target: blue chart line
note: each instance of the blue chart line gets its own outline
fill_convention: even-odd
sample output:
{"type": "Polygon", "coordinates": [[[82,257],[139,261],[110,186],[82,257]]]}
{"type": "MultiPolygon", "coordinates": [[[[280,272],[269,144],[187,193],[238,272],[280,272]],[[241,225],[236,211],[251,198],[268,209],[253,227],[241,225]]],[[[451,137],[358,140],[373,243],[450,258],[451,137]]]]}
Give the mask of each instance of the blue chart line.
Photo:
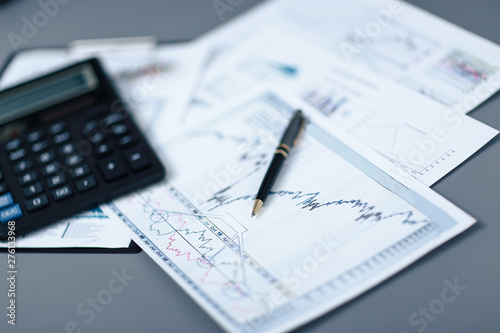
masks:
{"type": "Polygon", "coordinates": [[[286,77],[295,77],[298,73],[299,71],[297,67],[290,65],[282,64],[275,62],[268,62],[267,65],[271,68],[277,71],[286,77]]]}
{"type": "Polygon", "coordinates": [[[72,216],[72,218],[83,219],[106,219],[110,218],[98,207],[94,208],[76,215],[72,216]]]}

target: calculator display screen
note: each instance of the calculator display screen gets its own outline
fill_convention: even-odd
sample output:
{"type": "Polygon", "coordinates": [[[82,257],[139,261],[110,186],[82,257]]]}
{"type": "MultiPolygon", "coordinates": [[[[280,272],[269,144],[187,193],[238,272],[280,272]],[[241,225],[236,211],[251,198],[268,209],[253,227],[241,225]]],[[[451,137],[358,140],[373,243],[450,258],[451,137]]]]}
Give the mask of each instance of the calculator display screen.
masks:
{"type": "Polygon", "coordinates": [[[66,71],[49,76],[0,93],[0,125],[12,120],[61,103],[96,89],[98,85],[98,79],[92,68],[89,64],[85,64],[66,71]]]}

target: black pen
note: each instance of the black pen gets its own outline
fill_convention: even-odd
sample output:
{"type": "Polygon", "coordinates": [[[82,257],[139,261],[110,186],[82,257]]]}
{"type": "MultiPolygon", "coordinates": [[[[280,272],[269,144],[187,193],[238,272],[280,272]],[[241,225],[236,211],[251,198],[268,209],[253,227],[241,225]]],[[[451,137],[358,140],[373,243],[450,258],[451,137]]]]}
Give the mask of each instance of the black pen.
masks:
{"type": "Polygon", "coordinates": [[[288,156],[291,148],[296,145],[299,134],[304,124],[304,118],[301,111],[297,110],[284,133],[280,143],[276,150],[272,161],[261,184],[255,200],[252,212],[252,217],[256,215],[263,205],[279,173],[284,162],[288,156]]]}

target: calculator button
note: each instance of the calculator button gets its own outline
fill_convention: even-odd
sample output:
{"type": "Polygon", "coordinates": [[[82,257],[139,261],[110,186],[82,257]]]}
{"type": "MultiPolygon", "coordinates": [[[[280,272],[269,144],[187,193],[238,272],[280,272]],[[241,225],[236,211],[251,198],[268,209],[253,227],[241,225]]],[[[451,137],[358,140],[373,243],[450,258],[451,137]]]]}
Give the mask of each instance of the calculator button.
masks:
{"type": "Polygon", "coordinates": [[[10,192],[5,194],[4,194],[0,196],[0,208],[3,208],[12,205],[14,202],[13,198],[10,192]]]}
{"type": "Polygon", "coordinates": [[[49,128],[49,132],[52,136],[53,135],[57,134],[61,132],[65,129],[65,124],[61,122],[53,124],[49,128]]]}
{"type": "Polygon", "coordinates": [[[0,194],[2,194],[6,192],[7,192],[8,188],[7,184],[5,183],[0,183],[0,194]]]}
{"type": "Polygon", "coordinates": [[[27,210],[30,212],[35,211],[39,209],[49,205],[48,197],[44,194],[42,194],[38,196],[25,201],[25,205],[27,210]]]}
{"type": "Polygon", "coordinates": [[[42,175],[45,176],[49,176],[54,174],[60,170],[60,165],[56,162],[45,165],[45,166],[42,167],[42,175]]]}
{"type": "Polygon", "coordinates": [[[38,155],[36,159],[37,163],[42,164],[53,162],[55,155],[53,151],[46,151],[38,155]]]}
{"type": "Polygon", "coordinates": [[[83,160],[83,159],[80,155],[76,154],[73,154],[66,157],[66,162],[67,166],[71,167],[75,167],[80,164],[83,160]]]}
{"type": "Polygon", "coordinates": [[[0,210],[0,221],[1,223],[5,223],[9,221],[17,219],[23,216],[21,209],[19,205],[20,204],[15,204],[15,205],[2,210],[0,210]]]}
{"type": "Polygon", "coordinates": [[[63,173],[59,175],[56,175],[46,180],[47,184],[49,188],[53,188],[63,184],[66,183],[66,178],[63,173]]]}
{"type": "Polygon", "coordinates": [[[29,160],[24,160],[15,164],[13,169],[16,174],[19,174],[28,171],[32,166],[32,162],[29,160]]]}
{"type": "Polygon", "coordinates": [[[123,148],[128,147],[134,144],[135,143],[133,137],[129,135],[126,135],[118,140],[118,145],[123,148]]]}
{"type": "Polygon", "coordinates": [[[128,132],[128,128],[123,124],[121,123],[115,125],[111,128],[111,132],[116,136],[120,136],[124,135],[128,132]]]}
{"type": "Polygon", "coordinates": [[[23,193],[26,198],[33,197],[31,196],[37,195],[43,192],[43,188],[40,182],[37,182],[33,184],[25,187],[23,189],[23,193]]]}
{"type": "Polygon", "coordinates": [[[70,138],[70,134],[67,132],[61,132],[63,133],[56,134],[53,138],[53,142],[56,144],[60,144],[65,142],[69,140],[70,138]]]}
{"type": "Polygon", "coordinates": [[[131,148],[133,149],[129,149],[124,152],[126,159],[130,167],[133,171],[139,171],[146,168],[151,166],[151,162],[144,152],[139,148],[131,148]]]}
{"type": "Polygon", "coordinates": [[[96,146],[100,144],[101,144],[104,139],[104,135],[99,131],[98,132],[92,133],[92,134],[89,138],[90,142],[94,145],[96,146]]]}
{"type": "Polygon", "coordinates": [[[28,172],[19,177],[18,180],[19,184],[22,186],[29,184],[37,180],[38,179],[37,174],[33,171],[29,171],[31,172],[28,172]]]}
{"type": "Polygon", "coordinates": [[[94,177],[91,175],[75,182],[75,185],[76,187],[79,192],[84,192],[93,188],[97,186],[97,184],[94,177]]]}
{"type": "Polygon", "coordinates": [[[32,132],[27,135],[27,140],[29,143],[33,143],[42,139],[43,135],[43,132],[40,130],[32,132]]]}
{"type": "Polygon", "coordinates": [[[70,174],[72,178],[73,179],[77,179],[87,175],[90,173],[90,169],[89,169],[88,165],[84,164],[80,166],[79,166],[72,170],[71,170],[70,174]]]}
{"type": "Polygon", "coordinates": [[[72,196],[73,193],[69,185],[66,185],[62,187],[51,191],[52,196],[55,201],[60,201],[72,196]]]}
{"type": "Polygon", "coordinates": [[[98,164],[100,170],[104,178],[108,182],[113,181],[122,177],[126,176],[127,172],[121,160],[119,155],[116,154],[109,157],[103,158],[105,159],[99,161],[98,164]]]}
{"type": "Polygon", "coordinates": [[[21,148],[10,152],[9,157],[12,162],[17,161],[24,158],[26,156],[26,152],[24,148],[21,148]]]}
{"type": "Polygon", "coordinates": [[[41,140],[43,141],[38,141],[32,144],[31,149],[34,153],[37,153],[42,151],[48,147],[48,142],[45,140],[41,140]]]}
{"type": "Polygon", "coordinates": [[[104,156],[110,154],[112,151],[113,153],[113,148],[111,144],[109,143],[103,143],[96,148],[96,154],[99,156],[104,156]]]}
{"type": "Polygon", "coordinates": [[[76,149],[75,145],[72,143],[67,143],[65,144],[59,148],[59,153],[62,155],[67,155],[73,153],[76,149]]]}
{"type": "Polygon", "coordinates": [[[88,122],[84,125],[83,131],[86,133],[88,133],[98,128],[99,126],[99,122],[96,120],[92,120],[88,122]]]}
{"type": "Polygon", "coordinates": [[[109,126],[117,123],[123,120],[123,116],[122,113],[118,112],[116,112],[114,113],[108,114],[104,119],[103,121],[105,125],[109,126]]]}
{"type": "Polygon", "coordinates": [[[21,140],[18,138],[17,138],[10,141],[5,144],[5,147],[8,152],[18,149],[21,147],[21,140]]]}

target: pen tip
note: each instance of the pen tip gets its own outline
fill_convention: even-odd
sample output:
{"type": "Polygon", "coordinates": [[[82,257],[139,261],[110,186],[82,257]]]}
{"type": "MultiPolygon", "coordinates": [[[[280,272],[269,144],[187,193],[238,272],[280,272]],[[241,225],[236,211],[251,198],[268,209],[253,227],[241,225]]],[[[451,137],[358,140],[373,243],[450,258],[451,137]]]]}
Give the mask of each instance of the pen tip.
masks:
{"type": "Polygon", "coordinates": [[[263,201],[259,199],[258,199],[256,200],[255,200],[252,212],[252,217],[256,215],[261,208],[263,204],[263,201]]]}

